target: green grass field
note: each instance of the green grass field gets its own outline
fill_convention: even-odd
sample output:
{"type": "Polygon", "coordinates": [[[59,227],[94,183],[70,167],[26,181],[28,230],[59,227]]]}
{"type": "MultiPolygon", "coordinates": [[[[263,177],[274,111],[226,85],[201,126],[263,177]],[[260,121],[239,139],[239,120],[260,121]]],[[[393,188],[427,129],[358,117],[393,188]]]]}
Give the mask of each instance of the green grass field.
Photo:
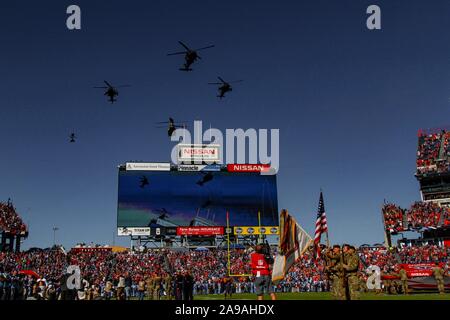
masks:
{"type": "MultiPolygon", "coordinates": [[[[393,295],[369,293],[362,293],[361,296],[361,300],[450,300],[450,294],[446,294],[442,295],[435,293],[420,293],[405,295],[393,295]]],[[[277,294],[278,300],[334,300],[333,296],[328,292],[324,292],[322,293],[281,293],[277,294]]],[[[199,295],[194,297],[195,300],[223,300],[223,295],[199,295]]],[[[234,294],[232,300],[255,300],[256,296],[253,294],[234,294]]],[[[265,296],[265,299],[270,299],[270,296],[265,296]]]]}

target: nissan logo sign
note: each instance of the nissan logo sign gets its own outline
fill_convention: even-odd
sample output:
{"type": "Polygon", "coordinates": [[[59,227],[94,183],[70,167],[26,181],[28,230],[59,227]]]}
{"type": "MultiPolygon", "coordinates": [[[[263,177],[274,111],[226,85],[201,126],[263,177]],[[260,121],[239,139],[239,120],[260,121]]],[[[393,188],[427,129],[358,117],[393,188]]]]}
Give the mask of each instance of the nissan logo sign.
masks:
{"type": "Polygon", "coordinates": [[[276,234],[278,230],[276,229],[278,228],[271,228],[270,231],[272,234],[276,234]]]}
{"type": "Polygon", "coordinates": [[[249,234],[253,234],[254,232],[254,228],[250,227],[247,229],[247,231],[249,234]]]}
{"type": "Polygon", "coordinates": [[[238,234],[242,233],[242,231],[243,231],[241,227],[236,227],[235,232],[238,234]]]}

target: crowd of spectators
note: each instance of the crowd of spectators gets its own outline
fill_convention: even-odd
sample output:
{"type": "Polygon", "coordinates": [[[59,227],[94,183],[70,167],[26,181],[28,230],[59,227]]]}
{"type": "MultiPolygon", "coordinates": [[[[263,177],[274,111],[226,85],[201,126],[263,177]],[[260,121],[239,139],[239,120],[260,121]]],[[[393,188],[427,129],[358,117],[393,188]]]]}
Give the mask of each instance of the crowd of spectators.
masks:
{"type": "Polygon", "coordinates": [[[408,227],[415,229],[430,227],[435,227],[440,225],[443,221],[447,220],[450,216],[450,209],[446,207],[441,207],[436,204],[432,202],[415,202],[411,207],[406,213],[408,225],[408,227]]]}
{"type": "Polygon", "coordinates": [[[0,202],[0,231],[1,231],[15,235],[27,232],[27,228],[23,221],[17,213],[14,207],[10,201],[6,203],[0,202]]]}
{"type": "MultiPolygon", "coordinates": [[[[428,168],[436,164],[436,160],[438,159],[441,145],[442,137],[442,133],[437,133],[428,134],[420,133],[419,135],[419,139],[417,157],[416,161],[418,170],[427,170],[426,168],[428,168]]],[[[420,171],[419,173],[425,173],[424,171],[420,171]]]]}
{"type": "Polygon", "coordinates": [[[382,209],[383,217],[384,217],[385,229],[392,233],[396,233],[399,232],[404,231],[404,225],[403,220],[404,214],[404,210],[398,206],[394,204],[390,203],[386,203],[383,207],[382,209]]]}
{"type": "Polygon", "coordinates": [[[394,268],[394,266],[400,262],[398,259],[397,250],[395,249],[388,249],[384,247],[370,247],[366,246],[359,248],[359,252],[361,263],[365,266],[375,265],[379,267],[382,272],[388,272],[394,268]]]}
{"type": "Polygon", "coordinates": [[[429,263],[438,262],[449,263],[448,258],[449,253],[450,255],[450,248],[443,248],[436,245],[425,245],[423,246],[405,246],[398,251],[399,256],[403,264],[404,263],[414,264],[423,263],[429,263]]]}
{"type": "Polygon", "coordinates": [[[312,250],[306,252],[294,265],[286,276],[284,280],[280,281],[277,286],[277,291],[284,292],[320,292],[329,290],[329,282],[328,282],[325,270],[325,260],[321,259],[314,259],[314,253],[312,250]]]}
{"type": "Polygon", "coordinates": [[[416,162],[417,166],[417,173],[419,174],[448,172],[450,168],[450,164],[449,160],[450,156],[450,132],[443,130],[439,132],[426,134],[427,133],[419,133],[419,138],[417,158],[416,162]]]}
{"type": "MultiPolygon", "coordinates": [[[[83,287],[83,297],[109,297],[117,290],[122,277],[129,279],[129,289],[127,293],[131,297],[139,295],[139,284],[150,277],[158,277],[165,279],[169,274],[174,277],[178,274],[190,273],[193,279],[193,294],[223,294],[225,287],[223,282],[228,276],[228,257],[227,250],[213,249],[199,251],[193,250],[149,250],[142,252],[115,252],[103,250],[92,250],[86,251],[72,250],[67,253],[57,247],[52,249],[36,250],[20,253],[6,252],[0,253],[0,271],[3,275],[0,279],[0,299],[4,299],[15,297],[24,297],[32,299],[49,299],[47,292],[48,285],[52,290],[52,298],[61,295],[61,285],[60,280],[69,265],[79,266],[83,278],[86,283],[83,287]],[[24,270],[36,273],[36,277],[22,274],[24,270]],[[20,283],[21,289],[16,288],[20,283]]],[[[276,286],[275,290],[280,292],[325,291],[328,287],[325,275],[323,262],[315,262],[312,254],[306,253],[290,272],[287,278],[276,286]]],[[[233,293],[254,293],[255,289],[250,277],[250,252],[243,249],[232,249],[230,256],[230,274],[239,275],[233,279],[233,293]]],[[[167,295],[169,288],[161,288],[161,296],[167,295]]]]}
{"type": "Polygon", "coordinates": [[[442,207],[435,203],[419,201],[412,204],[408,210],[403,209],[393,204],[388,203],[383,206],[382,211],[384,219],[385,229],[391,233],[396,233],[411,230],[419,230],[423,228],[438,227],[442,225],[450,219],[450,208],[446,207],[442,207]]]}
{"type": "MultiPolygon", "coordinates": [[[[75,265],[79,267],[82,275],[82,286],[70,295],[80,300],[89,299],[107,299],[123,296],[127,298],[135,297],[141,299],[145,296],[152,297],[153,293],[148,292],[153,278],[166,279],[171,275],[174,280],[177,276],[189,274],[192,279],[192,290],[194,295],[223,294],[225,288],[224,279],[228,278],[227,250],[213,249],[201,251],[189,250],[149,250],[141,252],[115,252],[103,250],[82,251],[72,250],[67,253],[57,247],[50,249],[29,251],[20,253],[6,252],[0,253],[0,300],[19,299],[46,299],[50,300],[69,295],[64,285],[68,265],[75,265]]],[[[358,251],[361,259],[360,271],[370,265],[377,265],[385,273],[392,272],[399,263],[410,263],[443,262],[448,264],[450,250],[433,245],[407,246],[389,249],[382,247],[360,247],[358,251]]],[[[330,286],[325,269],[325,260],[314,258],[313,252],[307,251],[293,266],[283,280],[275,285],[275,292],[320,292],[329,290],[330,286]]],[[[254,287],[251,277],[247,277],[249,251],[233,249],[231,256],[231,266],[235,266],[234,272],[241,275],[232,279],[233,293],[254,293],[254,287]]],[[[159,297],[169,296],[176,280],[170,282],[161,281],[157,289],[159,297]]]]}

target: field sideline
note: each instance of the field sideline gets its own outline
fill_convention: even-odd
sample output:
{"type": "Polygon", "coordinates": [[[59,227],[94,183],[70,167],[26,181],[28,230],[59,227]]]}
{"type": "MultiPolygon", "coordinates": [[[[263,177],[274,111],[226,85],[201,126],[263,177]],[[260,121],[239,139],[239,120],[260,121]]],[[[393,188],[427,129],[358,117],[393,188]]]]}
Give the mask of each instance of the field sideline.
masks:
{"type": "MultiPolygon", "coordinates": [[[[369,293],[361,293],[361,300],[450,300],[450,294],[441,295],[436,293],[421,293],[406,295],[393,295],[369,293]]],[[[311,292],[306,292],[304,293],[278,293],[277,296],[278,300],[334,300],[333,296],[328,292],[319,293],[311,292]]],[[[198,295],[194,296],[194,300],[223,300],[223,295],[198,295]]],[[[245,294],[233,294],[232,300],[255,300],[257,295],[244,293],[245,294]]],[[[269,296],[265,296],[265,299],[269,299],[269,296]]]]}

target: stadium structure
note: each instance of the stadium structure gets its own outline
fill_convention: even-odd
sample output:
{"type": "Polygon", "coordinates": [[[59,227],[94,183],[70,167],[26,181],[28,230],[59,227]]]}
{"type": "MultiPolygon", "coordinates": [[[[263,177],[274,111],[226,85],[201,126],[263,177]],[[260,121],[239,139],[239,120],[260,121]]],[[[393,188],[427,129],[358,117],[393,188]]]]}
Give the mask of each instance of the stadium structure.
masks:
{"type": "Polygon", "coordinates": [[[0,252],[20,252],[21,248],[21,242],[28,237],[28,228],[23,222],[19,215],[16,211],[16,209],[10,200],[6,203],[0,202],[0,252]]]}
{"type": "Polygon", "coordinates": [[[418,131],[418,144],[415,176],[419,183],[420,189],[420,196],[421,202],[417,202],[412,205],[410,209],[402,209],[393,205],[385,204],[382,211],[383,221],[385,228],[385,234],[386,246],[392,246],[391,237],[399,234],[403,237],[397,241],[399,245],[409,245],[433,244],[450,247],[450,131],[445,129],[428,129],[418,131]],[[414,232],[420,234],[417,238],[409,239],[404,236],[404,232],[414,232]],[[426,216],[421,215],[421,210],[426,210],[426,216]]]}

